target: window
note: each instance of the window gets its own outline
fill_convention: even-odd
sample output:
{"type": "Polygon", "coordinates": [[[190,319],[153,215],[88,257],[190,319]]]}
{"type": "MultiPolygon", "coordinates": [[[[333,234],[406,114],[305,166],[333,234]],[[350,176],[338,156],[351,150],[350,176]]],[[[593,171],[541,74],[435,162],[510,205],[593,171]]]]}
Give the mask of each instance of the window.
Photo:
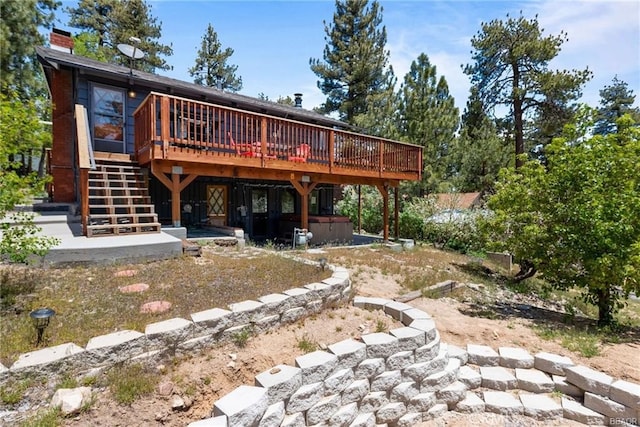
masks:
{"type": "Polygon", "coordinates": [[[320,200],[319,198],[320,194],[318,190],[313,190],[309,195],[309,214],[314,215],[319,215],[320,200]]]}
{"type": "Polygon", "coordinates": [[[92,109],[94,148],[99,151],[117,152],[124,153],[125,132],[124,125],[125,103],[124,105],[125,95],[124,90],[94,85],[92,88],[92,109]]]}
{"type": "Polygon", "coordinates": [[[267,190],[263,189],[253,189],[251,193],[252,195],[252,213],[255,214],[263,213],[267,213],[267,190]]]}
{"type": "Polygon", "coordinates": [[[281,214],[291,214],[295,213],[295,198],[292,192],[286,190],[282,192],[281,199],[281,214]]]}

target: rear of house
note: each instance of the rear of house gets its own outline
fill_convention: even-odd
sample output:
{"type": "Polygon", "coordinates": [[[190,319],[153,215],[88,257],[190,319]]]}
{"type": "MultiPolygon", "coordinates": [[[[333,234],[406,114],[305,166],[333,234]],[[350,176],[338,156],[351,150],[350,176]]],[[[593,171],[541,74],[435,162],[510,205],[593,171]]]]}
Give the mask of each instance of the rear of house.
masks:
{"type": "Polygon", "coordinates": [[[242,228],[253,240],[290,238],[294,227],[316,229],[319,239],[313,242],[351,240],[353,227],[347,219],[335,215],[334,187],[346,184],[374,185],[380,190],[385,201],[385,240],[388,236],[388,201],[390,190],[397,188],[401,180],[420,180],[422,152],[420,147],[352,132],[345,123],[298,107],[291,107],[92,60],[73,54],[70,34],[55,30],[51,38],[51,48],[37,47],[38,57],[45,70],[53,102],[53,144],[49,171],[53,177],[52,201],[80,204],[85,235],[92,236],[160,231],[161,226],[185,226],[190,228],[208,226],[242,228]]]}

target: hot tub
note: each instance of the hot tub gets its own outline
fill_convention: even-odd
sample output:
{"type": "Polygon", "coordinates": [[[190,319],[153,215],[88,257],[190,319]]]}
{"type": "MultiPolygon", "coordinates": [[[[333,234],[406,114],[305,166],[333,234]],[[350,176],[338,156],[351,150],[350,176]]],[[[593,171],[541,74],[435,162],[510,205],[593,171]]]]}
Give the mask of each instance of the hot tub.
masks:
{"type": "MultiPolygon", "coordinates": [[[[347,216],[325,215],[320,216],[314,215],[309,215],[309,231],[314,235],[310,243],[313,244],[339,243],[352,243],[353,237],[353,225],[347,216]]],[[[301,219],[299,215],[283,215],[279,222],[279,235],[287,237],[293,235],[293,229],[301,226],[301,219]]]]}

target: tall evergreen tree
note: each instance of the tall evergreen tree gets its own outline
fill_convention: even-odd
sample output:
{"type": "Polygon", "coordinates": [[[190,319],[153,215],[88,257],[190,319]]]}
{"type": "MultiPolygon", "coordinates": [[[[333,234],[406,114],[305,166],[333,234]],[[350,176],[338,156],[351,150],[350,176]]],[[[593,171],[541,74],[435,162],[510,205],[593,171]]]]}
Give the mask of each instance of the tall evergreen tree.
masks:
{"type": "Polygon", "coordinates": [[[145,58],[133,62],[133,68],[153,73],[156,69],[172,69],[162,57],[173,55],[172,47],[159,42],[161,35],[161,24],[150,14],[150,7],[145,0],[80,0],[77,7],[68,7],[67,11],[70,17],[69,25],[81,29],[98,36],[98,56],[104,55],[108,62],[114,62],[126,65],[130,65],[130,59],[118,52],[117,45],[123,43],[131,44],[131,38],[135,37],[141,41],[135,46],[145,52],[145,58]]]}
{"type": "Polygon", "coordinates": [[[326,34],[325,38],[326,44],[323,55],[323,60],[310,58],[310,68],[319,78],[318,87],[328,98],[319,110],[325,113],[338,112],[340,119],[353,124],[356,117],[367,112],[367,97],[387,91],[390,71],[388,67],[389,53],[385,46],[387,41],[386,28],[382,25],[382,9],[376,0],[369,5],[367,0],[336,0],[336,11],[333,16],[333,24],[324,23],[326,34]]]}
{"type": "Polygon", "coordinates": [[[237,66],[228,64],[228,60],[235,51],[231,48],[223,49],[216,32],[211,24],[209,24],[205,34],[202,38],[201,46],[197,53],[195,65],[189,69],[189,74],[193,77],[196,84],[212,87],[216,87],[233,92],[241,91],[243,78],[236,76],[237,66]]]}
{"type": "Polygon", "coordinates": [[[366,98],[366,111],[354,118],[353,123],[364,132],[368,134],[391,139],[396,139],[400,138],[399,117],[398,113],[399,101],[399,94],[395,90],[395,85],[396,79],[390,66],[385,78],[386,81],[377,92],[369,94],[366,98]]]}
{"type": "Polygon", "coordinates": [[[75,28],[81,29],[97,36],[97,44],[100,49],[107,48],[109,45],[110,29],[112,25],[111,13],[118,0],[79,0],[77,7],[67,7],[66,12],[70,15],[69,25],[75,28]]]}
{"type": "Polygon", "coordinates": [[[499,170],[503,167],[509,166],[510,150],[503,138],[498,135],[497,127],[485,111],[483,103],[478,94],[477,89],[472,88],[462,120],[461,131],[457,141],[454,157],[454,163],[457,167],[455,185],[456,189],[461,192],[473,192],[492,193],[494,184],[497,180],[499,170]]]}
{"type": "Polygon", "coordinates": [[[25,0],[21,1],[0,1],[0,93],[10,98],[17,96],[24,101],[36,96],[43,96],[46,91],[44,83],[36,57],[35,46],[43,45],[45,41],[43,36],[39,32],[39,28],[50,28],[54,18],[54,12],[60,3],[54,0],[25,0]]]}
{"type": "Polygon", "coordinates": [[[459,124],[459,111],[454,104],[454,98],[450,95],[447,82],[443,75],[438,79],[435,65],[431,64],[427,55],[423,53],[411,64],[410,70],[404,78],[404,82],[401,88],[400,116],[404,135],[410,142],[423,146],[423,163],[424,167],[422,191],[429,193],[439,191],[439,184],[450,177],[450,155],[455,139],[455,134],[459,124]]]}
{"type": "Polygon", "coordinates": [[[565,106],[580,97],[582,85],[592,76],[588,70],[552,71],[548,69],[549,62],[558,55],[562,44],[567,41],[567,35],[562,32],[557,36],[544,37],[536,18],[529,20],[521,15],[518,19],[510,18],[506,22],[495,20],[482,24],[482,29],[472,39],[472,58],[476,63],[466,65],[464,72],[471,76],[472,84],[477,87],[481,98],[487,106],[504,105],[508,106],[513,117],[514,127],[514,141],[517,167],[522,165],[521,155],[525,152],[525,120],[543,112],[548,114],[553,111],[553,105],[565,106]]]}
{"type": "Polygon", "coordinates": [[[595,134],[605,135],[617,132],[617,127],[616,120],[628,113],[632,116],[636,123],[640,123],[640,109],[637,107],[633,107],[635,100],[635,96],[629,88],[627,83],[619,79],[615,75],[610,86],[606,86],[599,92],[600,96],[600,104],[594,130],[595,134]]]}

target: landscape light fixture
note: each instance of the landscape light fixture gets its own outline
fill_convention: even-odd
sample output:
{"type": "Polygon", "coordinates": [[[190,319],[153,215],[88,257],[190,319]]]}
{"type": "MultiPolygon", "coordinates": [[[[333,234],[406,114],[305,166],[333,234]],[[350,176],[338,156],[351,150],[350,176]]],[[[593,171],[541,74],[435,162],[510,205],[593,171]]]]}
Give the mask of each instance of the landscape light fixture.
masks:
{"type": "Polygon", "coordinates": [[[34,310],[29,314],[37,331],[37,335],[36,348],[43,340],[44,331],[49,324],[51,317],[55,316],[55,311],[50,308],[42,308],[34,310]]]}
{"type": "Polygon", "coordinates": [[[322,269],[323,272],[325,270],[327,263],[327,259],[323,257],[318,260],[319,267],[322,269]]]}

